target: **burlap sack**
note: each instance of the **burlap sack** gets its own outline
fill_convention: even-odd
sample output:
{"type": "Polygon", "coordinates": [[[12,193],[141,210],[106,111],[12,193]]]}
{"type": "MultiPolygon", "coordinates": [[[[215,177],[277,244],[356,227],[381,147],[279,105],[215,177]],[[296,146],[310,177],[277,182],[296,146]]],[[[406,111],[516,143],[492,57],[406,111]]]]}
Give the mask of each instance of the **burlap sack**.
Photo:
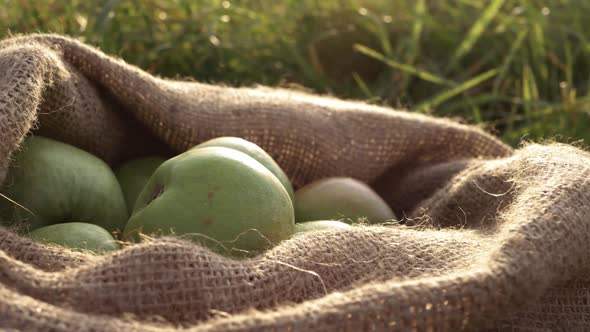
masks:
{"type": "Polygon", "coordinates": [[[99,257],[34,243],[6,230],[0,231],[0,327],[23,330],[84,331],[159,331],[181,329],[200,331],[257,331],[406,330],[429,331],[486,330],[590,330],[590,254],[590,156],[578,148],[562,145],[529,145],[515,151],[480,130],[448,121],[360,103],[265,87],[235,88],[160,79],[71,39],[53,35],[29,35],[0,42],[0,179],[4,177],[11,157],[27,133],[42,134],[82,147],[114,164],[132,157],[154,153],[174,154],[212,137],[227,135],[241,136],[260,145],[276,159],[297,187],[325,176],[350,176],[373,184],[404,221],[404,225],[354,227],[350,230],[318,232],[293,237],[257,258],[239,261],[221,257],[182,239],[164,238],[126,248],[113,254],[99,257]]]}

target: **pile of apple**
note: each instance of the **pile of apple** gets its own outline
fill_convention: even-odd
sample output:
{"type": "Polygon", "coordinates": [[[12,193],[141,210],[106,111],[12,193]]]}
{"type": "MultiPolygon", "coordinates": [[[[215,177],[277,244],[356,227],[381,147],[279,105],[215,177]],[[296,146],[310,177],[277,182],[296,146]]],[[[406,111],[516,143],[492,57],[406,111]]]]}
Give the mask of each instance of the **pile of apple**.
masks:
{"type": "Polygon", "coordinates": [[[237,137],[219,137],[203,143],[170,159],[151,157],[128,161],[114,171],[98,157],[68,144],[37,136],[27,138],[20,151],[16,154],[6,180],[0,191],[0,223],[35,239],[72,248],[100,253],[118,249],[121,242],[136,242],[163,235],[172,235],[191,240],[216,252],[236,257],[243,257],[257,254],[298,233],[329,229],[349,228],[354,222],[379,223],[396,219],[393,212],[381,198],[366,184],[350,178],[326,178],[311,183],[295,192],[287,176],[271,156],[256,144],[237,137]]]}

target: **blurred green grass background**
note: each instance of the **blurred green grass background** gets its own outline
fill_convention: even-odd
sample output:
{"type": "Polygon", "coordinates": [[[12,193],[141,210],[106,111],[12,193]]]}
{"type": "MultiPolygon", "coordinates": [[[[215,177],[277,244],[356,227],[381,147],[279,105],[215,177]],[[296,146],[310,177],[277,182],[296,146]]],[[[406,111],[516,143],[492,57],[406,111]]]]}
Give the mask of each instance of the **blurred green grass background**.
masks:
{"type": "Polygon", "coordinates": [[[479,125],[499,136],[509,144],[516,145],[523,140],[551,139],[570,142],[590,139],[590,63],[590,1],[576,0],[292,0],[277,1],[257,0],[136,0],[68,1],[0,0],[3,10],[0,14],[0,30],[6,36],[19,33],[52,32],[70,35],[160,76],[181,78],[192,77],[199,81],[235,85],[259,84],[304,87],[313,91],[447,117],[455,117],[465,122],[479,125]]]}

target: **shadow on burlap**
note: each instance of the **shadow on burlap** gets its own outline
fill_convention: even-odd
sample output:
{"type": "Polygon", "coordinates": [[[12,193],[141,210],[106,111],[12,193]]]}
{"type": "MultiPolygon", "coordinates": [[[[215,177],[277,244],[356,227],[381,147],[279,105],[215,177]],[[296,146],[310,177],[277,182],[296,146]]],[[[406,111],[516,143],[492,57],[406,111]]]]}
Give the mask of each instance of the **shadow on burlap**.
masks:
{"type": "Polygon", "coordinates": [[[71,39],[53,35],[31,35],[0,41],[0,181],[4,178],[11,156],[28,133],[53,137],[91,151],[114,165],[129,158],[156,153],[172,155],[207,139],[226,135],[239,136],[257,143],[275,158],[297,187],[326,176],[349,176],[371,183],[405,221],[405,225],[355,227],[350,230],[318,232],[295,236],[256,258],[239,261],[224,258],[181,239],[165,238],[130,246],[113,254],[99,257],[34,243],[6,230],[0,230],[0,327],[30,330],[80,331],[91,330],[159,331],[182,328],[201,331],[320,330],[495,330],[590,330],[590,281],[588,277],[590,232],[590,156],[582,150],[566,145],[529,145],[514,151],[480,130],[448,121],[360,103],[264,87],[235,88],[160,79],[71,39]]]}

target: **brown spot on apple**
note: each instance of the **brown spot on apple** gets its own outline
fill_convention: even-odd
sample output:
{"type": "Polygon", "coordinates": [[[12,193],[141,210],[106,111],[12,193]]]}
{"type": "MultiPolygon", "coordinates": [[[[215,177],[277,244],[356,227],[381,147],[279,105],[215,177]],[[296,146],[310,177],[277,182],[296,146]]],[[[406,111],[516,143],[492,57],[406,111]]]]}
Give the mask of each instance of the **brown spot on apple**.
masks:
{"type": "Polygon", "coordinates": [[[159,184],[157,184],[152,195],[148,201],[147,204],[149,204],[163,194],[164,190],[165,189],[163,185],[159,184]]]}

